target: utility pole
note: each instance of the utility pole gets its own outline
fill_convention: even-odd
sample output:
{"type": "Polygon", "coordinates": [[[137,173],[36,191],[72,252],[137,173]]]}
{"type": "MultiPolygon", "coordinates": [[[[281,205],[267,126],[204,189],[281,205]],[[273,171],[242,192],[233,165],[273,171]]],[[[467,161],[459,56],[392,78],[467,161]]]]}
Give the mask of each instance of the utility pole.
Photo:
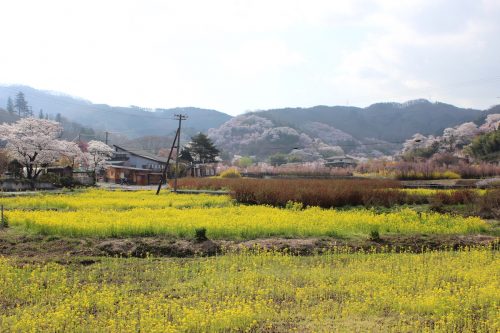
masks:
{"type": "Polygon", "coordinates": [[[161,178],[159,183],[158,186],[156,194],[158,195],[161,189],[161,187],[164,181],[166,180],[167,176],[167,170],[169,166],[170,161],[172,156],[173,150],[175,146],[177,138],[179,135],[179,129],[177,129],[174,139],[172,143],[171,149],[168,156],[167,161],[163,169],[161,178]]]}
{"type": "Polygon", "coordinates": [[[186,120],[187,116],[180,114],[176,115],[173,116],[179,121],[178,126],[178,134],[177,139],[176,158],[176,166],[174,184],[174,192],[177,192],[177,182],[179,171],[179,160],[180,144],[181,124],[182,120],[186,120]]]}
{"type": "Polygon", "coordinates": [[[178,127],[168,156],[167,161],[163,169],[162,175],[158,186],[156,194],[158,195],[161,189],[162,183],[166,180],[167,176],[167,169],[169,168],[169,164],[173,153],[173,149],[176,148],[176,165],[174,185],[174,192],[178,191],[177,190],[178,166],[179,153],[180,147],[181,121],[187,119],[187,116],[180,114],[174,116],[177,121],[178,119],[178,127]]]}

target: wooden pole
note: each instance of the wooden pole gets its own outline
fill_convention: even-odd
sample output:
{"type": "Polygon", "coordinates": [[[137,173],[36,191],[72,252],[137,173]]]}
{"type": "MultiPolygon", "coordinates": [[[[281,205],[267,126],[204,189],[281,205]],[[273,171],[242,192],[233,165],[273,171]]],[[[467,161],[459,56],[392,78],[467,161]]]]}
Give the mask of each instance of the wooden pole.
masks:
{"type": "Polygon", "coordinates": [[[177,192],[177,182],[179,171],[179,157],[180,143],[181,123],[183,119],[185,119],[183,115],[179,114],[180,115],[175,115],[178,117],[179,123],[178,128],[179,134],[177,138],[176,160],[176,166],[174,184],[174,192],[177,192]]]}
{"type": "Polygon", "coordinates": [[[166,178],[167,174],[167,169],[169,166],[170,161],[172,156],[172,153],[176,143],[176,140],[180,133],[179,134],[179,129],[177,129],[176,134],[174,138],[168,158],[166,163],[163,169],[161,178],[159,183],[158,186],[156,194],[158,195],[160,192],[162,183],[163,183],[166,178]]]}

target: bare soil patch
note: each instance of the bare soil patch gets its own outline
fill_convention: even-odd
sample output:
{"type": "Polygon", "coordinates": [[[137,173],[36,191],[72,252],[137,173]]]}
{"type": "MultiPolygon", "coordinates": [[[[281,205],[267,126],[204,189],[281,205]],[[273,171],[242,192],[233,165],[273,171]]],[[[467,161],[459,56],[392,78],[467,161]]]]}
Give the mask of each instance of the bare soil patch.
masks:
{"type": "Polygon", "coordinates": [[[210,256],[232,251],[259,249],[282,251],[299,255],[308,255],[330,251],[340,248],[349,248],[353,250],[382,251],[387,250],[420,252],[424,250],[455,250],[469,246],[491,246],[498,251],[500,244],[500,238],[489,235],[392,235],[381,236],[378,240],[362,239],[342,239],[329,237],[300,239],[274,238],[239,241],[210,240],[199,242],[193,240],[156,237],[112,238],[106,239],[84,238],[65,238],[61,237],[21,234],[15,231],[5,230],[0,230],[0,255],[19,257],[36,261],[76,262],[82,265],[92,265],[96,259],[81,259],[100,257],[181,257],[210,256]]]}

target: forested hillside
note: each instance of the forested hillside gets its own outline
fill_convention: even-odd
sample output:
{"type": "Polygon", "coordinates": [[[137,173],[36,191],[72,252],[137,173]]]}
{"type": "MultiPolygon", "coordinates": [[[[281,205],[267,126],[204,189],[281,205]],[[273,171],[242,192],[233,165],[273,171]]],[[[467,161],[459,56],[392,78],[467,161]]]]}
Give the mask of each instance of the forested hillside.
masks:
{"type": "Polygon", "coordinates": [[[38,115],[40,109],[54,117],[58,114],[68,119],[79,123],[85,126],[90,126],[97,130],[104,130],[121,133],[130,137],[138,137],[148,135],[168,135],[176,129],[177,123],[172,119],[174,114],[181,113],[187,115],[189,120],[184,125],[185,133],[191,135],[200,131],[205,132],[210,128],[217,127],[232,117],[219,111],[191,107],[151,110],[136,106],[124,107],[116,107],[103,104],[94,104],[86,100],[59,93],[39,90],[25,86],[0,86],[0,107],[6,107],[9,96],[14,99],[19,90],[23,92],[31,107],[35,116],[38,115]]]}

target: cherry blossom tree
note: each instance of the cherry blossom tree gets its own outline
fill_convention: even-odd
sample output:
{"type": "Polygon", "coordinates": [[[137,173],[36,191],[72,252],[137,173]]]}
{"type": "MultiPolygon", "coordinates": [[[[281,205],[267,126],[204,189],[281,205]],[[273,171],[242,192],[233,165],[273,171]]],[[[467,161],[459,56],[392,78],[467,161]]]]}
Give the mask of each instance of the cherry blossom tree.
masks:
{"type": "Polygon", "coordinates": [[[429,145],[429,138],[419,133],[416,133],[409,139],[404,142],[403,147],[402,153],[404,154],[413,151],[417,149],[427,148],[429,145]]]}
{"type": "Polygon", "coordinates": [[[442,137],[440,139],[443,149],[448,152],[453,152],[457,150],[457,148],[461,148],[466,145],[472,142],[473,138],[478,135],[480,131],[477,126],[477,125],[471,122],[467,122],[453,128],[446,128],[443,133],[442,137]]]}
{"type": "Polygon", "coordinates": [[[60,152],[61,156],[66,164],[74,168],[79,164],[85,161],[85,156],[78,144],[74,142],[64,141],[60,141],[61,148],[60,152]]]}
{"type": "Polygon", "coordinates": [[[66,146],[63,140],[59,140],[62,130],[61,125],[53,121],[43,119],[29,118],[24,118],[12,124],[4,124],[0,125],[0,139],[7,141],[6,148],[12,158],[17,160],[26,170],[26,177],[31,180],[35,180],[42,171],[42,167],[53,163],[61,156],[61,152],[65,150],[66,146]]]}
{"type": "Polygon", "coordinates": [[[482,133],[488,133],[494,131],[499,128],[500,128],[500,114],[489,114],[486,118],[484,124],[479,128],[482,133]]]}
{"type": "Polygon", "coordinates": [[[91,168],[94,172],[95,181],[97,181],[96,173],[97,169],[103,166],[106,160],[108,160],[113,154],[113,149],[104,143],[100,141],[93,140],[88,143],[87,147],[87,151],[85,154],[87,163],[91,168]]]}

